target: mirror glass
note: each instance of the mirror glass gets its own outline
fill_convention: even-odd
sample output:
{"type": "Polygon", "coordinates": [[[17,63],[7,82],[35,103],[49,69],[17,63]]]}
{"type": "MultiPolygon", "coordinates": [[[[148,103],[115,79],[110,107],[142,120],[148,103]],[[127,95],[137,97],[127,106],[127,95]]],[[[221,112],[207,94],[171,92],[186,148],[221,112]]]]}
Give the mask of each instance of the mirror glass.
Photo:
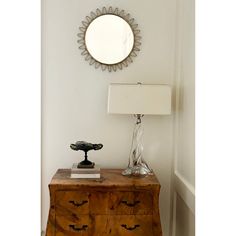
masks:
{"type": "Polygon", "coordinates": [[[131,52],[133,48],[134,44],[134,35],[132,29],[128,23],[122,18],[118,16],[110,14],[106,14],[108,15],[103,15],[98,17],[91,22],[86,31],[85,36],[85,41],[86,47],[89,52],[94,59],[104,64],[112,65],[120,62],[127,58],[131,52]]]}

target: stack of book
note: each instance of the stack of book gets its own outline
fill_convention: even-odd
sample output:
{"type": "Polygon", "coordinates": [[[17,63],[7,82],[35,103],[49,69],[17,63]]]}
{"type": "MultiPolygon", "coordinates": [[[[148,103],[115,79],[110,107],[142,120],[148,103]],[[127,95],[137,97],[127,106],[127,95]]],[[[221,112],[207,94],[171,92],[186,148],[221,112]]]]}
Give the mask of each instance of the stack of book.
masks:
{"type": "Polygon", "coordinates": [[[82,179],[87,178],[89,179],[94,178],[96,179],[101,177],[100,172],[100,166],[96,165],[92,168],[77,168],[78,163],[74,163],[71,169],[71,178],[80,178],[82,179]]]}

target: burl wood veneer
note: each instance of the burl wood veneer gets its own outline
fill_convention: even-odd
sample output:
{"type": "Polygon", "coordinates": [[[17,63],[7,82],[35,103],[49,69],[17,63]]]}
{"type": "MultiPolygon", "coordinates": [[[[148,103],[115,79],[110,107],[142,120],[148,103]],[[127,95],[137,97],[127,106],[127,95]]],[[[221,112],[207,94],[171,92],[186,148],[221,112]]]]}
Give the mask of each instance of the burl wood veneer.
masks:
{"type": "Polygon", "coordinates": [[[162,236],[159,208],[159,199],[160,185],[155,175],[148,176],[143,178],[127,177],[121,175],[121,170],[115,169],[102,169],[101,174],[102,178],[97,180],[79,179],[70,179],[70,169],[59,169],[49,185],[50,193],[50,207],[46,233],[46,236],[138,236],[162,236]]]}

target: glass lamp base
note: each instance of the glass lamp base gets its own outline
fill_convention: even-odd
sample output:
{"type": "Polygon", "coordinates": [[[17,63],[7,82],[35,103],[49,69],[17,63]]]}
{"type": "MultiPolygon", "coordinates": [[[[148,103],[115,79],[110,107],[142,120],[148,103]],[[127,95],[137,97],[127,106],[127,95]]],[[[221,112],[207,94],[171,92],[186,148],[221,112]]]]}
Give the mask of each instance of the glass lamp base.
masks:
{"type": "Polygon", "coordinates": [[[138,117],[137,118],[134,129],[133,134],[132,144],[129,158],[129,162],[128,166],[122,173],[122,175],[127,176],[135,176],[140,177],[153,174],[152,169],[151,170],[145,161],[144,162],[143,155],[143,151],[142,140],[143,130],[141,124],[141,119],[142,115],[138,114],[134,116],[138,117]]]}
{"type": "Polygon", "coordinates": [[[149,169],[149,168],[144,162],[143,165],[139,165],[131,167],[127,167],[123,172],[122,170],[122,175],[127,176],[135,176],[140,177],[148,175],[152,175],[153,173],[151,169],[149,169]]]}

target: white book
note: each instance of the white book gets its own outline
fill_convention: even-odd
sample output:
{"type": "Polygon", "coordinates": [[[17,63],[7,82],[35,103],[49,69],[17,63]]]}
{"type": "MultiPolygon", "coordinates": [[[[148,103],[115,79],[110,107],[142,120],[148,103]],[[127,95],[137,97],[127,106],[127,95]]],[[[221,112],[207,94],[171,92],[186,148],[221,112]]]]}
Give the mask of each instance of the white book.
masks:
{"type": "Polygon", "coordinates": [[[86,178],[90,179],[95,178],[100,178],[100,173],[86,174],[80,174],[82,173],[79,174],[71,173],[71,178],[79,178],[83,179],[86,178]]]}

